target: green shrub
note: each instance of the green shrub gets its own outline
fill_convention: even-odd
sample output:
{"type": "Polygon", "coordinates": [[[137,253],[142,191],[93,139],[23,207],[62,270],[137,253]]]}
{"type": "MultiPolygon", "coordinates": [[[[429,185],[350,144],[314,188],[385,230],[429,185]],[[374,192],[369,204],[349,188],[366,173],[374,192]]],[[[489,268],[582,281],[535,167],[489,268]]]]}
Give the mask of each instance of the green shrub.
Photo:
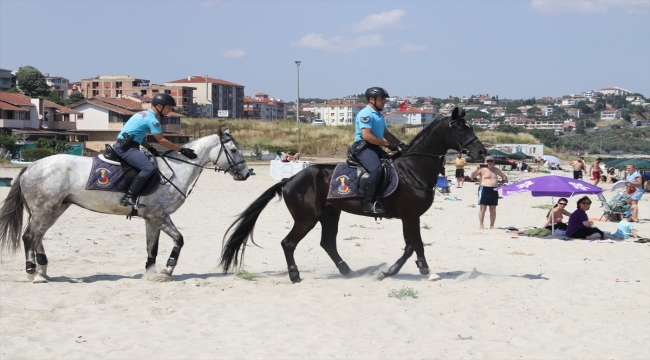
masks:
{"type": "Polygon", "coordinates": [[[32,149],[26,149],[21,151],[22,156],[23,160],[29,162],[33,162],[51,155],[53,155],[56,153],[54,151],[47,149],[34,148],[32,149]]]}
{"type": "Polygon", "coordinates": [[[7,150],[11,151],[13,147],[15,144],[15,140],[11,135],[7,134],[3,134],[1,135],[0,136],[0,148],[3,148],[7,150]]]}

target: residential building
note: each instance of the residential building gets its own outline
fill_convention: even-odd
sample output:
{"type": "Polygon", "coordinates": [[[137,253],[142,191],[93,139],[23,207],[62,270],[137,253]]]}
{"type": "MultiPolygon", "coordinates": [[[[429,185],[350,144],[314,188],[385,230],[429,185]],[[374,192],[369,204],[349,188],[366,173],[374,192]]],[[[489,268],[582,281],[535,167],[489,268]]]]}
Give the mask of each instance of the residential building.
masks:
{"type": "Polygon", "coordinates": [[[535,157],[544,155],[544,150],[545,146],[542,144],[523,144],[505,143],[501,143],[497,145],[494,148],[503,152],[508,153],[522,152],[531,156],[535,157]]]}
{"type": "Polygon", "coordinates": [[[146,79],[137,78],[126,75],[112,75],[110,76],[98,76],[94,78],[84,79],[81,80],[81,85],[82,93],[86,99],[101,97],[119,97],[123,95],[133,95],[134,92],[139,94],[139,89],[142,85],[147,86],[151,83],[146,79]]]}
{"type": "Polygon", "coordinates": [[[68,90],[69,80],[65,78],[57,76],[50,76],[49,73],[45,73],[44,75],[46,82],[52,91],[57,92],[62,99],[68,99],[68,90]]]}
{"type": "Polygon", "coordinates": [[[7,91],[13,87],[15,87],[15,76],[13,75],[11,70],[0,68],[0,91],[7,91]]]}
{"type": "Polygon", "coordinates": [[[565,131],[569,131],[569,132],[576,128],[577,125],[575,120],[565,120],[563,123],[563,130],[565,131]]]}
{"type": "Polygon", "coordinates": [[[28,142],[32,142],[42,137],[53,138],[73,143],[85,141],[87,134],[76,132],[76,121],[80,113],[70,108],[65,107],[43,99],[33,99],[25,95],[14,93],[0,92],[0,130],[5,133],[21,133],[26,135],[24,139],[28,142]]]}
{"type": "Polygon", "coordinates": [[[431,111],[435,111],[436,107],[436,106],[429,101],[425,101],[421,107],[422,110],[431,111]]]}
{"type": "Polygon", "coordinates": [[[516,119],[525,117],[523,114],[519,113],[506,113],[504,117],[504,121],[515,121],[516,119]]]}
{"type": "MultiPolygon", "coordinates": [[[[123,125],[136,113],[150,108],[150,103],[121,98],[101,97],[82,100],[84,101],[71,105],[74,109],[82,114],[77,120],[77,130],[88,133],[88,138],[85,144],[85,148],[98,153],[104,149],[104,144],[112,144],[116,141],[118,133],[122,130],[123,125]]],[[[181,114],[172,112],[166,118],[161,119],[161,125],[163,133],[168,140],[178,143],[183,143],[188,141],[190,137],[180,134],[181,127],[180,122],[181,114]]],[[[149,137],[146,139],[151,143],[156,141],[149,137]]]]}
{"type": "Polygon", "coordinates": [[[549,116],[551,115],[558,110],[558,107],[554,105],[543,105],[539,107],[541,112],[541,116],[549,116]]]}
{"type": "Polygon", "coordinates": [[[433,111],[429,110],[424,110],[417,108],[410,108],[405,111],[398,111],[387,114],[385,116],[387,124],[392,125],[419,125],[423,124],[430,123],[436,119],[436,115],[433,111]]]}
{"type": "Polygon", "coordinates": [[[567,108],[566,111],[568,115],[576,118],[580,118],[581,114],[582,114],[582,110],[577,108],[567,108]]]}
{"type": "Polygon", "coordinates": [[[474,118],[470,120],[470,124],[473,125],[475,125],[479,127],[484,130],[489,130],[487,129],[491,128],[491,121],[485,118],[474,118]]]}
{"type": "Polygon", "coordinates": [[[481,104],[467,104],[462,107],[467,111],[470,110],[482,111],[488,113],[489,113],[489,107],[481,104]]]}
{"type": "Polygon", "coordinates": [[[601,89],[600,88],[600,93],[607,96],[608,95],[628,95],[633,93],[629,90],[623,88],[617,87],[606,87],[601,89]]]}
{"type": "Polygon", "coordinates": [[[358,112],[367,106],[365,103],[353,102],[341,100],[333,100],[328,102],[319,104],[313,104],[314,112],[320,114],[326,125],[345,125],[354,123],[358,112]]]}
{"type": "Polygon", "coordinates": [[[250,97],[244,97],[244,118],[266,120],[273,120],[286,119],[287,115],[287,103],[279,99],[275,99],[264,93],[257,93],[254,98],[250,97]]]}
{"type": "Polygon", "coordinates": [[[579,101],[579,100],[572,98],[563,98],[561,101],[561,105],[566,106],[572,106],[576,105],[579,101]]]}
{"type": "Polygon", "coordinates": [[[583,97],[589,101],[592,101],[593,97],[597,95],[597,91],[590,90],[582,93],[583,97]]]}
{"type": "Polygon", "coordinates": [[[613,109],[608,109],[601,111],[601,113],[600,120],[609,120],[620,119],[622,118],[621,113],[622,115],[621,110],[613,109]]]}
{"type": "Polygon", "coordinates": [[[167,86],[191,86],[195,88],[194,93],[194,101],[200,106],[196,107],[204,112],[198,116],[203,116],[233,118],[244,118],[244,86],[220,79],[202,76],[189,76],[185,78],[164,83],[167,86]]]}
{"type": "Polygon", "coordinates": [[[83,94],[83,91],[82,86],[80,81],[78,82],[69,82],[68,85],[67,95],[68,97],[74,92],[78,92],[83,94]]]}

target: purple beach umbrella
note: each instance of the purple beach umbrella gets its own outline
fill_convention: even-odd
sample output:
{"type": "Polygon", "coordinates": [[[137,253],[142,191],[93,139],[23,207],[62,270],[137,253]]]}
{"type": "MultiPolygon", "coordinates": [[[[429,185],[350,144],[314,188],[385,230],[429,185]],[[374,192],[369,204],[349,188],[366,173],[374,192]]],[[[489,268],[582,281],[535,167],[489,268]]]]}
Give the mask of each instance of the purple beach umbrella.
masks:
{"type": "MultiPolygon", "coordinates": [[[[554,197],[570,197],[574,195],[599,194],[603,191],[600,187],[595,186],[580,180],[576,180],[568,177],[552,175],[548,175],[519,181],[505,186],[498,187],[494,190],[501,191],[502,196],[508,196],[516,193],[529,192],[534,197],[551,197],[552,205],[554,202],[554,197]]],[[[554,225],[552,221],[552,233],[554,233],[554,225]]]]}

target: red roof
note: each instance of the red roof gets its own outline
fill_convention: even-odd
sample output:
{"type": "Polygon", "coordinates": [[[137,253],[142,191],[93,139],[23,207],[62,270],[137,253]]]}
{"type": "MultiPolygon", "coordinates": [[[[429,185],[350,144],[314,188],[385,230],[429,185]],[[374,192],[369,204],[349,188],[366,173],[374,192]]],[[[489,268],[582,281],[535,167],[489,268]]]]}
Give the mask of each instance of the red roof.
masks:
{"type": "Polygon", "coordinates": [[[353,102],[352,102],[344,100],[333,100],[325,103],[315,104],[310,105],[313,106],[357,106],[364,107],[368,104],[353,102]]]}
{"type": "Polygon", "coordinates": [[[124,99],[120,98],[102,97],[97,97],[92,99],[102,101],[108,103],[112,105],[118,106],[128,110],[135,111],[139,111],[143,110],[140,102],[132,100],[124,99]]]}
{"type": "Polygon", "coordinates": [[[35,105],[31,103],[31,98],[25,95],[20,94],[16,93],[0,92],[0,101],[2,101],[15,105],[19,106],[24,105],[31,106],[35,106],[35,105]]]}
{"type": "Polygon", "coordinates": [[[94,98],[90,98],[92,99],[87,99],[80,102],[74,104],[74,107],[78,107],[85,104],[89,104],[124,115],[132,115],[138,111],[142,111],[144,109],[139,109],[135,111],[130,111],[118,106],[113,105],[106,102],[100,101],[94,98]]]}
{"type": "Polygon", "coordinates": [[[26,108],[22,107],[18,107],[2,101],[0,101],[0,109],[8,110],[21,111],[28,111],[26,108]]]}
{"type": "MultiPolygon", "coordinates": [[[[201,76],[192,76],[191,79],[185,78],[177,80],[166,82],[169,83],[206,83],[206,78],[201,76]]],[[[243,85],[238,84],[227,81],[220,79],[208,77],[208,83],[217,84],[236,86],[242,86],[243,88],[243,85]]]]}

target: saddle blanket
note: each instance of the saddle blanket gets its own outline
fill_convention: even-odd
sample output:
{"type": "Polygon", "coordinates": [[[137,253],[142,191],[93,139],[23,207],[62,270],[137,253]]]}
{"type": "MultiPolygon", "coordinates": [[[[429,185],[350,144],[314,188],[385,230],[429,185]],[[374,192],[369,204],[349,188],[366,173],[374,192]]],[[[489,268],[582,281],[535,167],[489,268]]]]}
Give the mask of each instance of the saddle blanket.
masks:
{"type": "MultiPolygon", "coordinates": [[[[335,169],[332,177],[330,181],[329,191],[327,199],[338,199],[356,197],[363,197],[365,193],[364,190],[359,187],[359,181],[356,168],[352,168],[346,163],[340,163],[335,169]]],[[[395,168],[393,166],[389,166],[389,172],[390,179],[389,183],[383,191],[381,197],[389,197],[397,188],[399,181],[395,168]]]]}
{"type": "MultiPolygon", "coordinates": [[[[121,164],[103,161],[98,156],[93,157],[93,162],[87,184],[85,190],[97,190],[119,192],[126,193],[130,183],[125,180],[125,174],[121,164]]],[[[159,176],[156,172],[152,177],[145,185],[140,192],[140,196],[146,196],[151,194],[156,191],[159,185],[159,176]]]]}

